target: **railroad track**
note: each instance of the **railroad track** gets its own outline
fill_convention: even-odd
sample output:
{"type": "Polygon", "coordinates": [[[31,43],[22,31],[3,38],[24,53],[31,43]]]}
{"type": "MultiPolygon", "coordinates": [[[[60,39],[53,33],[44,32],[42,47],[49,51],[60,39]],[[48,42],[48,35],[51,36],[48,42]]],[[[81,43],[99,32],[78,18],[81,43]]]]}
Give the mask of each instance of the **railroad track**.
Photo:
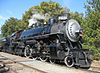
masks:
{"type": "MultiPolygon", "coordinates": [[[[29,59],[17,56],[5,53],[1,52],[0,53],[0,61],[1,61],[5,64],[7,65],[12,64],[17,64],[22,65],[22,66],[36,71],[34,72],[33,73],[37,72],[35,73],[74,73],[72,72],[76,73],[80,72],[78,73],[100,73],[100,71],[96,71],[97,68],[93,67],[90,68],[92,69],[86,70],[88,69],[84,69],[78,68],[80,69],[75,69],[74,67],[72,68],[68,68],[64,65],[55,64],[51,64],[46,62],[43,62],[36,60],[29,59]],[[10,61],[7,61],[8,60],[10,61]]],[[[98,70],[100,70],[99,68],[98,70]]]]}
{"type": "MultiPolygon", "coordinates": [[[[17,63],[17,64],[23,65],[24,67],[30,68],[37,71],[37,72],[39,72],[39,73],[46,73],[45,71],[40,70],[33,67],[31,67],[20,62],[27,62],[28,61],[29,62],[30,60],[25,60],[25,61],[15,61],[15,60],[2,55],[0,55],[0,57],[3,57],[3,58],[0,58],[0,60],[11,60],[7,62],[4,62],[2,61],[3,64],[7,65],[7,64],[13,64],[13,63],[17,63]]],[[[32,61],[32,60],[31,60],[32,61]]],[[[15,72],[16,73],[16,72],[15,72]]]]}
{"type": "MultiPolygon", "coordinates": [[[[89,73],[100,73],[100,71],[97,71],[97,70],[85,70],[85,69],[80,69],[84,71],[90,72],[89,73]]],[[[91,69],[94,69],[95,67],[91,67],[91,69]]],[[[100,70],[100,68],[98,68],[100,70]]],[[[96,68],[97,69],[97,68],[96,68]]]]}

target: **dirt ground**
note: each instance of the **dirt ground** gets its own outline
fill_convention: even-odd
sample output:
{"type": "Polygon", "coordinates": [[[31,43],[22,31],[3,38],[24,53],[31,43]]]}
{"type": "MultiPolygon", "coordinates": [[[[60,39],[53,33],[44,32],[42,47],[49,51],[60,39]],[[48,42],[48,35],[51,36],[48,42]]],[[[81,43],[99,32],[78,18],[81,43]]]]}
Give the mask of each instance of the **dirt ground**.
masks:
{"type": "Polygon", "coordinates": [[[43,73],[45,72],[41,72],[36,70],[32,68],[26,67],[20,64],[19,64],[19,62],[26,65],[32,67],[33,67],[40,70],[45,71],[47,73],[100,73],[100,60],[98,61],[94,60],[92,63],[91,68],[90,67],[89,71],[85,70],[77,69],[73,67],[74,68],[69,68],[64,65],[62,65],[56,64],[58,65],[54,64],[51,64],[47,62],[42,62],[37,60],[33,60],[28,58],[18,56],[9,54],[7,53],[0,52],[0,55],[2,55],[8,58],[10,59],[7,59],[6,59],[1,56],[0,59],[0,61],[3,61],[10,70],[6,72],[3,73],[43,73]],[[13,63],[12,61],[8,60],[11,59],[17,62],[18,62],[18,63],[13,63]]]}
{"type": "Polygon", "coordinates": [[[98,61],[94,60],[92,63],[91,67],[92,65],[92,67],[96,67],[100,68],[100,60],[98,61]]]}

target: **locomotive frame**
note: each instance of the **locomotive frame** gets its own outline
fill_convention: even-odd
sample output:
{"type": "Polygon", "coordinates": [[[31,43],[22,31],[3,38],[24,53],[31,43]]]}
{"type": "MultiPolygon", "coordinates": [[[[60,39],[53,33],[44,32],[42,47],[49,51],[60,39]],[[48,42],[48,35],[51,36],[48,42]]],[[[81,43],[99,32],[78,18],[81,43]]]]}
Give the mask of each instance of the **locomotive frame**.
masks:
{"type": "MultiPolygon", "coordinates": [[[[75,34],[73,35],[72,27],[73,28],[78,27],[77,29],[81,29],[80,28],[79,24],[70,24],[70,28],[69,28],[66,30],[70,29],[71,35],[69,33],[69,37],[66,36],[64,31],[66,31],[61,29],[65,29],[65,26],[67,25],[68,28],[68,21],[69,20],[63,22],[65,23],[62,24],[55,23],[52,21],[46,26],[44,26],[40,28],[32,28],[22,31],[24,30],[21,30],[15,33],[9,37],[6,38],[6,41],[3,46],[3,51],[4,51],[14,54],[23,56],[24,55],[26,57],[33,57],[31,58],[37,59],[37,58],[41,60],[42,61],[46,61],[48,60],[52,63],[57,62],[55,61],[63,62],[68,66],[66,67],[70,67],[74,66],[79,67],[90,68],[92,60],[91,57],[91,53],[90,51],[86,49],[82,49],[82,47],[81,40],[79,39],[76,41],[75,37],[73,42],[72,38],[73,39],[72,35],[73,37],[74,36],[78,33],[78,37],[79,36],[80,30],[79,31],[79,32],[78,32],[74,32],[75,34]],[[61,32],[60,32],[53,30],[52,31],[52,27],[57,30],[59,30],[59,26],[59,25],[64,26],[64,28],[60,28],[61,30],[61,32]],[[31,34],[27,31],[31,31],[32,34],[31,34]],[[57,29],[55,27],[55,26],[58,27],[57,29]],[[71,39],[68,38],[71,37],[71,39]],[[25,33],[28,32],[27,34],[25,33]],[[64,24],[66,23],[67,23],[67,24],[64,24]],[[74,25],[76,26],[73,26],[74,25]],[[40,32],[41,31],[43,32],[40,32]]],[[[74,21],[73,19],[72,21],[74,21]]],[[[76,30],[75,28],[74,30],[76,30]]]]}

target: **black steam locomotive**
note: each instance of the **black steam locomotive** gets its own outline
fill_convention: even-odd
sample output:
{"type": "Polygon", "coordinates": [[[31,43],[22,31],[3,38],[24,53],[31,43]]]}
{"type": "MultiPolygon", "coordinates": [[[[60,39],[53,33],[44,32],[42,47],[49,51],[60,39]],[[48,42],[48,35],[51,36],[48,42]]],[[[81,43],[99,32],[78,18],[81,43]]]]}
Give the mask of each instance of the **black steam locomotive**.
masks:
{"type": "Polygon", "coordinates": [[[14,33],[10,36],[5,38],[4,43],[4,47],[3,45],[2,50],[13,54],[21,55],[21,56],[23,55],[27,57],[33,57],[35,59],[37,58],[41,60],[41,61],[45,61],[48,60],[52,63],[57,62],[55,61],[64,62],[68,67],[77,66],[82,67],[89,68],[91,64],[91,60],[92,62],[90,51],[86,49],[82,49],[82,33],[82,29],[77,21],[73,19],[70,19],[65,16],[61,16],[58,18],[53,18],[49,19],[48,23],[46,24],[39,24],[41,23],[34,24],[34,27],[25,30],[21,30],[14,33]]]}

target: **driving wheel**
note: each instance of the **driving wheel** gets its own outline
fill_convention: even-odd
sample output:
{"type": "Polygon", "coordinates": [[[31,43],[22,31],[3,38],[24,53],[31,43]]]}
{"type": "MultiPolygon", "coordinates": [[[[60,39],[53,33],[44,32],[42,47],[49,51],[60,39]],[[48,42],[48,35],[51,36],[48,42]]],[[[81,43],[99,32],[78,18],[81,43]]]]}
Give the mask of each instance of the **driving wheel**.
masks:
{"type": "Polygon", "coordinates": [[[32,50],[29,45],[27,45],[24,50],[24,56],[29,58],[30,57],[32,56],[32,50]]]}

